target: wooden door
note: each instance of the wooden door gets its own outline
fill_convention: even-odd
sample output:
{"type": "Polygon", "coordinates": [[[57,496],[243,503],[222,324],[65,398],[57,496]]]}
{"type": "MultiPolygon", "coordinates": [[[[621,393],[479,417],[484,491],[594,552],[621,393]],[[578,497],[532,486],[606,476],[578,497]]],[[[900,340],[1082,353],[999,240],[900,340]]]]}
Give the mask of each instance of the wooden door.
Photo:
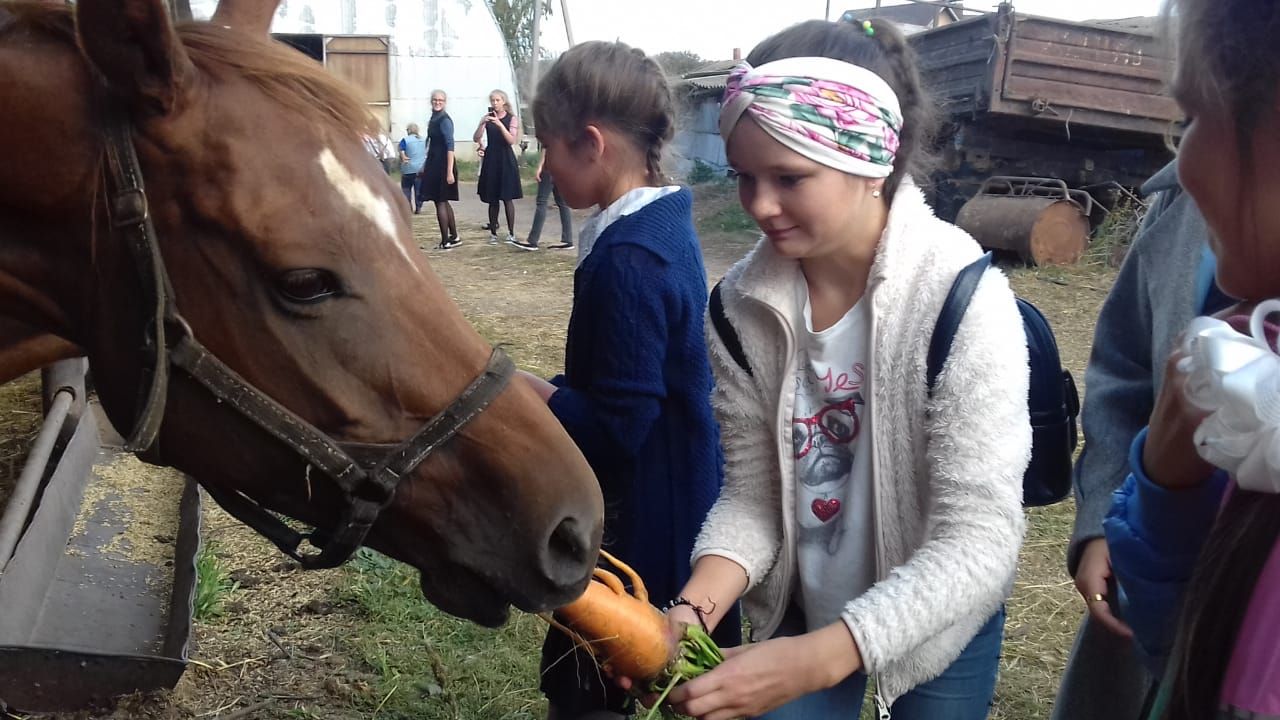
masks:
{"type": "Polygon", "coordinates": [[[389,50],[389,38],[382,36],[326,36],[325,41],[325,64],[329,71],[351,84],[375,116],[384,130],[390,131],[389,50]]]}

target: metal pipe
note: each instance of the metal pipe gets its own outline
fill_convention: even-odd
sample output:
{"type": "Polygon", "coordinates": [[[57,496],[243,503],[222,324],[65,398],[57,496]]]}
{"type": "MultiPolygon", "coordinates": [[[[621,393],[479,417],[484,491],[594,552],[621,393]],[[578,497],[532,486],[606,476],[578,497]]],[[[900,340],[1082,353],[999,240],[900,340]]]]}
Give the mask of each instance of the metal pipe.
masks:
{"type": "Polygon", "coordinates": [[[74,394],[67,389],[57,393],[36,439],[0,521],[0,574],[12,557],[25,525],[29,512],[34,502],[47,465],[61,430],[74,400],[74,394]]]}
{"type": "Polygon", "coordinates": [[[528,75],[529,81],[528,90],[531,97],[536,95],[539,76],[539,71],[541,47],[541,34],[542,18],[544,7],[543,0],[535,0],[532,36],[532,44],[528,75]]]}
{"type": "Polygon", "coordinates": [[[568,5],[568,0],[561,0],[561,6],[564,25],[566,34],[566,39],[569,47],[574,47],[574,40],[568,5]]]}

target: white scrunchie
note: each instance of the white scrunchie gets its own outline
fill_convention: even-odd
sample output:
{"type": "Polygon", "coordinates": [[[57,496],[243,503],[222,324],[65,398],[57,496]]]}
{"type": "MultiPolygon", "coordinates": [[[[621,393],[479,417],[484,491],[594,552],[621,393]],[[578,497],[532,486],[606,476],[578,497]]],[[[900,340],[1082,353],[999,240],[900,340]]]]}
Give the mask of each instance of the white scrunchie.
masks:
{"type": "Polygon", "coordinates": [[[1249,334],[1241,334],[1227,323],[1214,318],[1200,317],[1192,321],[1184,335],[1183,350],[1188,355],[1180,360],[1177,369],[1187,375],[1186,396],[1193,405],[1211,413],[1197,428],[1194,436],[1199,455],[1208,462],[1229,472],[1241,488],[1255,492],[1280,493],[1280,353],[1268,342],[1263,323],[1268,316],[1280,312],[1280,300],[1272,299],[1259,304],[1250,317],[1249,334]]]}

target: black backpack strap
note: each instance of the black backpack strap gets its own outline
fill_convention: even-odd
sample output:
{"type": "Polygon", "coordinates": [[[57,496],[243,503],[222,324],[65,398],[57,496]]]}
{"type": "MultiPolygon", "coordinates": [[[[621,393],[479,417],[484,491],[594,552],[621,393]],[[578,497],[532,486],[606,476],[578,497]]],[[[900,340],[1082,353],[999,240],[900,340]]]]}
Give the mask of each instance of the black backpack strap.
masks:
{"type": "Polygon", "coordinates": [[[725,314],[721,293],[721,282],[717,282],[711,292],[709,302],[709,313],[715,330],[732,358],[750,377],[754,375],[746,357],[738,334],[725,314]]]}
{"type": "Polygon", "coordinates": [[[990,266],[993,256],[989,252],[964,268],[957,274],[941,310],[931,338],[927,358],[927,387],[931,395],[943,366],[949,355],[957,330],[984,273],[990,266]]]}

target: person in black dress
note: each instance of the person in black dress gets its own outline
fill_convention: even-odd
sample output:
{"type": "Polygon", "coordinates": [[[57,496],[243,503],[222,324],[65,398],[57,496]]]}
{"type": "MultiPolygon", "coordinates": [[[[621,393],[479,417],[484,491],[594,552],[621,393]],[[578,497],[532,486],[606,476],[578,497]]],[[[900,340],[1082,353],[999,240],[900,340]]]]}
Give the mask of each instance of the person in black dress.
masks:
{"type": "Polygon", "coordinates": [[[483,156],[478,184],[478,193],[482,201],[489,205],[489,218],[490,244],[498,244],[498,206],[500,202],[504,205],[509,244],[514,243],[515,209],[513,200],[523,196],[517,160],[512,146],[519,142],[520,128],[518,118],[510,112],[508,97],[503,90],[495,90],[490,93],[490,108],[481,120],[473,136],[474,142],[479,143],[484,139],[483,156]]]}
{"type": "Polygon", "coordinates": [[[420,180],[419,192],[422,199],[434,202],[441,236],[440,249],[451,249],[461,243],[458,237],[454,212],[450,202],[458,200],[458,192],[455,163],[454,140],[454,126],[451,118],[445,110],[448,95],[442,90],[432,90],[431,99],[432,114],[427,131],[427,154],[420,180]]]}

